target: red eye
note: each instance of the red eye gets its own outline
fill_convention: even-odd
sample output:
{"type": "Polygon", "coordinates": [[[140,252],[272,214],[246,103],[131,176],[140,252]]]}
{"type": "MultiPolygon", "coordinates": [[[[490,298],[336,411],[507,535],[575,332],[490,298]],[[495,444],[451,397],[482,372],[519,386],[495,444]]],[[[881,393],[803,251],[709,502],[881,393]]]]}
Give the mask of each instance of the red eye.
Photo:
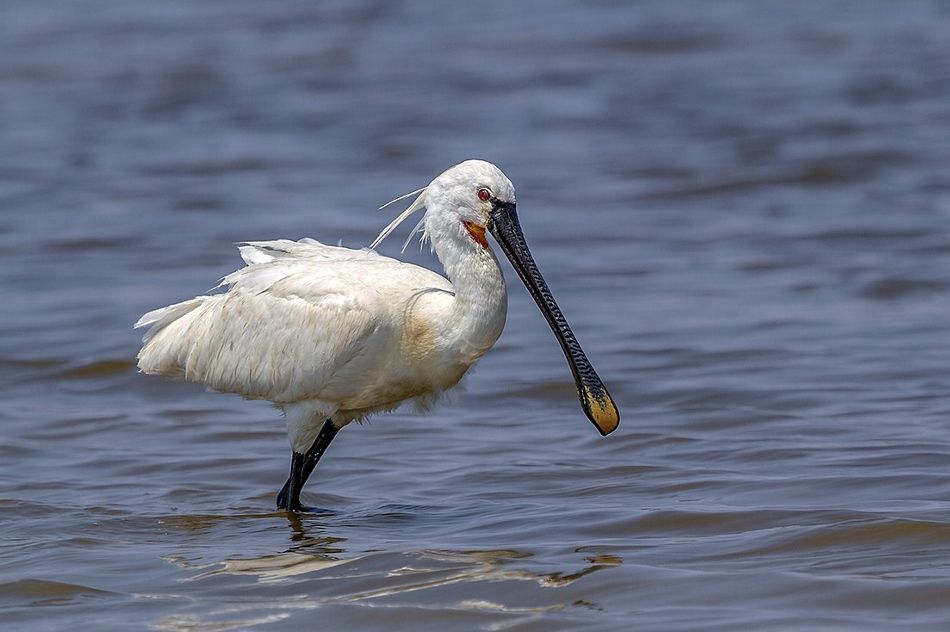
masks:
{"type": "Polygon", "coordinates": [[[486,188],[482,188],[477,191],[477,197],[482,201],[487,201],[490,199],[491,195],[490,191],[486,188]]]}

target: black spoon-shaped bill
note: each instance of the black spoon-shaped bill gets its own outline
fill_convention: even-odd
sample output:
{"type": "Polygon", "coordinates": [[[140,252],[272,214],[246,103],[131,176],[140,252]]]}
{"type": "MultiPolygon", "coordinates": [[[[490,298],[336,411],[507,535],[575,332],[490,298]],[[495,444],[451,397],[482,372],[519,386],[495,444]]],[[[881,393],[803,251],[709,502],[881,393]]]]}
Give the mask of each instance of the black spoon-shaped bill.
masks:
{"type": "Polygon", "coordinates": [[[552,329],[564,353],[574,377],[580,402],[585,413],[601,434],[605,436],[614,431],[619,424],[619,413],[607,389],[593,368],[562,313],[534,261],[523,235],[514,203],[495,202],[490,216],[489,229],[539,307],[552,329]]]}

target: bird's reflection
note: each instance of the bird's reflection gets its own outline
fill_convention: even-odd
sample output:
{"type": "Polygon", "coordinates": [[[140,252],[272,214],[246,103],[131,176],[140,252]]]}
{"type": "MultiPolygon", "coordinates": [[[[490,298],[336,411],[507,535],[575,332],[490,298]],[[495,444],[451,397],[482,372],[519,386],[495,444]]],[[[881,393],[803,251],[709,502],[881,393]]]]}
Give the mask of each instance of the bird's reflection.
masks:
{"type": "Polygon", "coordinates": [[[619,566],[622,562],[622,557],[615,555],[600,555],[584,558],[590,564],[582,569],[568,574],[560,572],[556,572],[546,575],[548,585],[557,586],[561,586],[571,584],[584,576],[596,571],[619,566]]]}
{"type": "MultiPolygon", "coordinates": [[[[620,556],[583,547],[575,548],[575,554],[584,555],[582,564],[554,572],[549,572],[549,560],[541,560],[535,552],[514,548],[485,549],[365,550],[357,552],[346,546],[347,539],[330,533],[331,527],[319,516],[275,513],[244,518],[286,521],[289,531],[287,544],[281,552],[252,557],[234,556],[210,565],[194,565],[182,559],[169,560],[198,573],[187,579],[193,582],[223,576],[251,577],[255,583],[286,583],[308,586],[302,593],[296,588],[285,598],[233,603],[189,619],[190,624],[236,616],[244,623],[250,615],[284,616],[302,608],[319,608],[329,604],[377,606],[379,599],[404,596],[412,603],[433,599],[447,609],[507,615],[520,622],[536,621],[547,613],[573,608],[599,609],[600,605],[569,592],[570,598],[563,600],[557,590],[581,580],[593,572],[619,566],[623,561],[620,556]],[[479,598],[477,585],[504,581],[529,582],[542,589],[555,589],[553,601],[529,606],[509,602],[492,591],[479,598]],[[458,599],[442,605],[444,594],[438,589],[459,583],[458,599]],[[547,569],[538,573],[530,568],[534,564],[547,569]]],[[[179,630],[175,621],[163,620],[162,627],[179,630]]],[[[201,528],[208,528],[209,516],[197,521],[201,528]]],[[[197,526],[194,520],[186,520],[187,529],[197,526]]]]}
{"type": "Polygon", "coordinates": [[[461,550],[433,549],[401,552],[399,565],[396,569],[387,557],[393,552],[375,551],[358,554],[347,550],[345,537],[332,534],[323,518],[333,513],[302,515],[275,511],[275,513],[234,516],[178,516],[168,522],[189,530],[206,530],[219,521],[242,520],[285,520],[289,530],[288,545],[280,552],[255,557],[233,556],[212,565],[181,564],[202,571],[188,579],[193,581],[220,575],[236,575],[253,576],[260,582],[276,582],[307,579],[330,580],[346,577],[347,573],[332,569],[346,566],[367,558],[374,558],[382,584],[336,595],[333,599],[353,602],[462,582],[489,581],[531,581],[542,587],[555,588],[569,585],[596,571],[620,566],[624,560],[618,555],[593,552],[583,547],[574,550],[578,553],[588,553],[582,566],[551,572],[537,572],[530,569],[528,561],[536,555],[530,551],[510,548],[461,550]]]}
{"type": "MultiPolygon", "coordinates": [[[[584,558],[585,566],[561,571],[539,573],[524,567],[524,562],[533,557],[534,552],[505,548],[465,550],[435,549],[403,552],[401,567],[393,568],[383,565],[379,570],[380,577],[386,577],[385,586],[338,595],[340,600],[357,601],[462,582],[511,580],[532,581],[543,587],[562,587],[571,584],[596,571],[619,566],[623,561],[620,556],[608,554],[590,555],[584,558]]],[[[290,528],[289,545],[283,552],[250,558],[240,557],[224,559],[218,568],[203,573],[193,579],[223,574],[256,576],[260,582],[274,582],[311,575],[313,579],[332,579],[340,571],[326,571],[370,557],[387,555],[381,551],[362,554],[347,554],[346,538],[329,534],[326,525],[314,517],[288,513],[284,515],[290,528]]]]}

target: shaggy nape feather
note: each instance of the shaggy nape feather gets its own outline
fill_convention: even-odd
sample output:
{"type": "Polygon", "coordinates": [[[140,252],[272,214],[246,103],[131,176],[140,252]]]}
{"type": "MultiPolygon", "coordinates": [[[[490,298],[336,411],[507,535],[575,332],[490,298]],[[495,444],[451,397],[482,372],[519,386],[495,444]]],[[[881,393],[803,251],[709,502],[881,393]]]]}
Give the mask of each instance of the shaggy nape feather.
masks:
{"type": "MultiPolygon", "coordinates": [[[[377,246],[405,220],[414,213],[426,207],[426,195],[427,187],[423,187],[422,189],[406,194],[395,199],[380,207],[380,210],[396,202],[418,193],[418,195],[411,205],[401,213],[383,229],[369,247],[371,250],[375,250],[377,246]]],[[[411,232],[409,237],[403,246],[404,251],[410,240],[424,225],[425,214],[422,219],[411,232]]]]}

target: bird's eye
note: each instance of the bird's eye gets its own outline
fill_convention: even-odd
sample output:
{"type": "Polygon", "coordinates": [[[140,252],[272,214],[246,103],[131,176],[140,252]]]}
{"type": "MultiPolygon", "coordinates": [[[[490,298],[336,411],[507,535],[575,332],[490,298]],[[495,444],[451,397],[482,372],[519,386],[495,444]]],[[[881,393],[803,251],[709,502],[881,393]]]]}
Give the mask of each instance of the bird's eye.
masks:
{"type": "Polygon", "coordinates": [[[490,191],[486,188],[480,188],[477,192],[477,197],[482,201],[487,201],[490,199],[491,195],[490,191]]]}

